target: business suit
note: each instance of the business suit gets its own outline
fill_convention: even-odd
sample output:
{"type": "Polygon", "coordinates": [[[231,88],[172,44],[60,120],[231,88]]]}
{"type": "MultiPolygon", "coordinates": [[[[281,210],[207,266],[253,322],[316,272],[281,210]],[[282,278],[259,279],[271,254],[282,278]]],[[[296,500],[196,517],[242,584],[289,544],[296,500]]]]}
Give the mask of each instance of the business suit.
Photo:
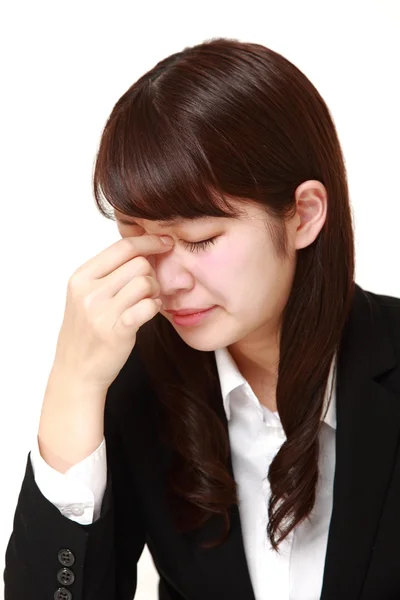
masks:
{"type": "MultiPolygon", "coordinates": [[[[42,495],[35,483],[29,457],[15,515],[13,532],[6,554],[6,600],[24,600],[52,598],[59,584],[56,576],[62,566],[58,554],[63,548],[73,554],[75,561],[71,568],[76,579],[69,587],[73,600],[129,600],[136,586],[136,564],[146,542],[160,574],[159,600],[254,600],[242,540],[238,507],[231,510],[231,533],[223,545],[211,550],[200,549],[199,542],[214,539],[220,533],[221,522],[213,517],[199,530],[185,534],[177,533],[164,499],[166,470],[171,454],[159,441],[154,423],[157,400],[135,349],[108,391],[105,414],[105,433],[107,445],[108,477],[100,520],[84,526],[68,519],[42,495]],[[129,390],[135,390],[135,398],[130,397],[129,390]]],[[[333,509],[329,532],[321,600],[390,600],[400,597],[400,299],[366,292],[356,285],[353,305],[338,354],[336,458],[333,509]]],[[[226,425],[226,419],[221,400],[219,415],[226,425]]]]}

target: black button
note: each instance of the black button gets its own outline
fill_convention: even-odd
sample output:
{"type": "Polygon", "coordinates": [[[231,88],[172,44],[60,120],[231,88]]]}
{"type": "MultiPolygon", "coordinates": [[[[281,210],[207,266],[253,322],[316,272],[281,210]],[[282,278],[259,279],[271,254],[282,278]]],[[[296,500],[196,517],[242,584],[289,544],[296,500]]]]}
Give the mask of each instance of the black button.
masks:
{"type": "Polygon", "coordinates": [[[75,560],[75,557],[73,553],[68,549],[63,549],[58,552],[58,559],[61,564],[68,567],[74,564],[75,560]]]}
{"type": "Polygon", "coordinates": [[[57,580],[64,585],[71,585],[75,580],[75,576],[72,570],[71,570],[67,568],[63,568],[58,571],[57,576],[57,580]]]}
{"type": "Polygon", "coordinates": [[[72,593],[68,590],[65,588],[60,588],[55,592],[54,596],[54,600],[71,600],[72,598],[72,593]]]}

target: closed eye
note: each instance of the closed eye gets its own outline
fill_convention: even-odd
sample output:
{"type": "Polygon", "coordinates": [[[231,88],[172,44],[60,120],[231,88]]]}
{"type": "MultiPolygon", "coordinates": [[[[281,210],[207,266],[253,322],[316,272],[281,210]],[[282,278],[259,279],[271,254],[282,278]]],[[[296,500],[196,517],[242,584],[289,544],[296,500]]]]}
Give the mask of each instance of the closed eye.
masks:
{"type": "Polygon", "coordinates": [[[198,252],[204,250],[210,245],[214,244],[217,238],[217,236],[215,236],[215,237],[204,240],[197,242],[182,242],[185,248],[189,249],[189,251],[194,252],[198,252]]]}
{"type": "MultiPolygon", "coordinates": [[[[184,247],[188,249],[192,252],[198,252],[206,249],[210,245],[214,244],[216,240],[219,236],[214,236],[214,237],[204,240],[197,242],[187,242],[182,240],[184,247]]],[[[122,225],[133,227],[141,227],[137,223],[125,220],[121,218],[112,219],[118,221],[122,225]]]]}

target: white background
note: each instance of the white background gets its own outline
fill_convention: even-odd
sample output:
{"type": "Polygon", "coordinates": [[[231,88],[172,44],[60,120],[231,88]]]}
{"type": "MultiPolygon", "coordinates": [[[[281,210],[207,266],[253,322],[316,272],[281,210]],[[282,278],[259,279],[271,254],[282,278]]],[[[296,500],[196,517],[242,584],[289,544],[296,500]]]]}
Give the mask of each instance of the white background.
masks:
{"type": "MultiPolygon", "coordinates": [[[[318,88],[334,116],[346,161],[356,234],[356,281],[367,290],[400,297],[400,183],[400,1],[266,1],[181,3],[174,2],[70,1],[9,1],[3,3],[0,16],[1,71],[0,88],[0,196],[2,215],[0,222],[1,264],[1,334],[0,455],[1,463],[0,568],[3,573],[5,552],[29,451],[38,427],[41,405],[63,315],[67,280],[78,266],[120,238],[115,224],[99,216],[91,192],[92,168],[101,130],[115,102],[135,80],[165,56],[212,37],[223,36],[261,43],[284,55],[303,71],[318,88]]],[[[139,562],[139,582],[136,599],[155,600],[158,577],[146,548],[139,562]]]]}

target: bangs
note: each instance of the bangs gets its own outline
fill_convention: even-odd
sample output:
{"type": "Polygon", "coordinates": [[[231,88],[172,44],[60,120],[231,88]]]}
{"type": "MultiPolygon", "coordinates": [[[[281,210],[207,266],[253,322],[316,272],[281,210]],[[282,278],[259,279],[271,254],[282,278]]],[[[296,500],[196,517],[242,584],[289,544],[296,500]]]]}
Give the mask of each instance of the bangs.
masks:
{"type": "Polygon", "coordinates": [[[206,216],[215,217],[239,217],[243,212],[228,201],[234,197],[221,192],[210,163],[192,124],[182,122],[182,113],[175,123],[161,115],[150,98],[146,98],[146,90],[142,89],[126,107],[114,110],[104,129],[96,162],[94,181],[94,192],[96,200],[104,215],[108,217],[104,201],[120,212],[130,217],[159,221],[179,219],[194,219],[206,216]]]}

